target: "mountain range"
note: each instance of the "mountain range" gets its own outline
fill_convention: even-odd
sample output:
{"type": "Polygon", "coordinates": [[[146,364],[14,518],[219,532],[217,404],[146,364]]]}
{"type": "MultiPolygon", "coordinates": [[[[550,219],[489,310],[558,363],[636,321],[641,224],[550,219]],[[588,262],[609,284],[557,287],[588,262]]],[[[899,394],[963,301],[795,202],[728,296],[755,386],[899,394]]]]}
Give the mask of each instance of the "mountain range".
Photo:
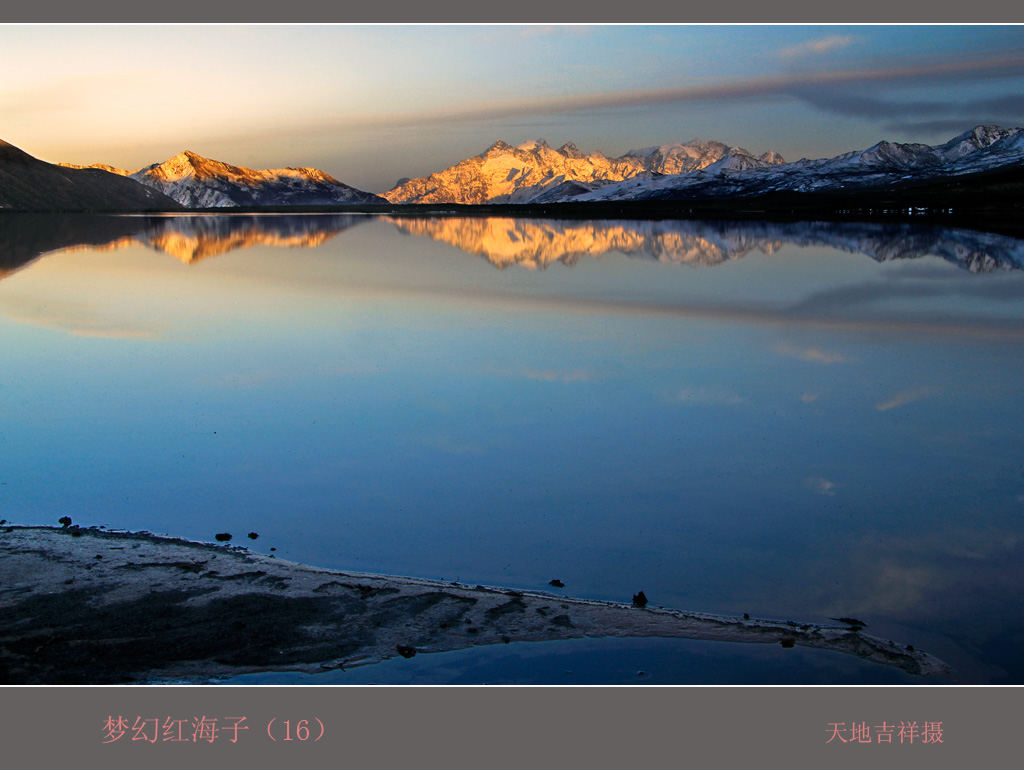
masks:
{"type": "Polygon", "coordinates": [[[558,210],[584,203],[606,208],[624,204],[666,213],[720,214],[743,207],[764,211],[837,211],[848,205],[863,213],[890,205],[919,205],[941,210],[955,200],[957,207],[1017,212],[1024,192],[1024,130],[981,125],[937,146],[881,142],[867,149],[826,159],[787,162],[774,150],[759,155],[719,142],[698,140],[647,147],[611,159],[598,151],[586,155],[570,142],[554,150],[542,139],[514,147],[498,140],[482,153],[425,177],[401,180],[381,197],[349,186],[313,167],[257,170],[232,165],[185,151],[166,161],[130,172],[102,164],[86,167],[46,163],[0,141],[0,209],[27,211],[146,211],[237,207],[354,206],[375,209],[407,204],[444,205],[555,206],[558,210]]]}
{"type": "Polygon", "coordinates": [[[190,151],[185,151],[161,163],[154,164],[132,172],[99,164],[89,167],[131,179],[163,193],[187,208],[259,207],[274,206],[330,206],[352,204],[387,204],[384,199],[344,184],[321,170],[306,167],[262,170],[249,169],[206,158],[190,151]]]}
{"type": "Polygon", "coordinates": [[[549,190],[536,198],[534,202],[573,202],[713,199],[761,196],[779,192],[830,193],[880,188],[895,184],[950,178],[1024,165],[1024,132],[1021,128],[1005,129],[994,126],[979,126],[939,145],[903,144],[883,141],[863,151],[851,152],[827,159],[738,167],[728,157],[694,172],[653,177],[638,183],[593,184],[584,189],[564,184],[549,190]]]}
{"type": "Polygon", "coordinates": [[[599,152],[584,155],[572,142],[554,150],[542,138],[513,147],[502,141],[497,141],[481,154],[465,160],[443,171],[418,179],[404,179],[382,196],[392,203],[437,204],[442,203],[494,204],[527,203],[537,200],[553,189],[560,189],[570,197],[615,182],[691,173],[717,163],[736,169],[761,168],[783,163],[783,158],[773,151],[757,157],[745,150],[714,141],[692,140],[684,144],[676,143],[633,150],[618,158],[609,158],[599,152]]]}

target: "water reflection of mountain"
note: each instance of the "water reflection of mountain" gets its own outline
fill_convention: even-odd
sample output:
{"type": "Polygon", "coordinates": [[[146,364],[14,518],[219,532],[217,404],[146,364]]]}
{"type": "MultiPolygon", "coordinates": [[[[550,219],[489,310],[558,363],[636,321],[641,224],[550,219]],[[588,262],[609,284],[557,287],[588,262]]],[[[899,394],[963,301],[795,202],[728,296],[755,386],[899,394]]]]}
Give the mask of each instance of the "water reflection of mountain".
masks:
{"type": "Polygon", "coordinates": [[[448,218],[389,218],[401,231],[438,240],[486,259],[501,270],[513,265],[533,269],[544,269],[557,261],[572,267],[583,257],[598,257],[610,251],[669,263],[710,266],[746,256],[754,250],[770,255],[787,243],[799,246],[823,246],[853,253],[863,253],[879,262],[935,255],[975,273],[1024,268],[1024,241],[992,233],[900,223],[770,222],[747,222],[668,220],[560,220],[452,217],[448,218]]]}
{"type": "MultiPolygon", "coordinates": [[[[401,232],[429,237],[483,257],[502,270],[513,265],[541,270],[558,261],[570,267],[585,257],[596,258],[608,252],[678,264],[713,266],[758,251],[771,255],[784,245],[823,246],[866,255],[879,262],[935,255],[975,273],[1024,268],[1024,241],[992,233],[900,223],[799,223],[664,220],[573,220],[451,217],[421,218],[388,218],[401,232]]],[[[77,249],[111,250],[136,245],[155,249],[188,263],[254,246],[317,247],[341,232],[373,217],[356,215],[251,215],[133,216],[6,214],[0,217],[0,279],[47,253],[77,249]]]]}
{"type": "Polygon", "coordinates": [[[138,227],[138,223],[124,217],[73,215],[64,216],[40,214],[5,214],[0,217],[0,279],[27,265],[42,254],[72,247],[99,247],[127,236],[138,227]]]}
{"type": "Polygon", "coordinates": [[[109,250],[140,245],[166,253],[187,263],[254,246],[315,247],[368,218],[354,215],[296,215],[130,216],[16,214],[0,216],[0,279],[47,253],[80,249],[109,250]]]}
{"type": "Polygon", "coordinates": [[[135,241],[190,263],[236,250],[257,246],[270,246],[292,248],[310,248],[320,246],[341,232],[360,222],[366,221],[367,217],[351,215],[309,216],[275,216],[259,215],[223,216],[151,218],[144,230],[134,236],[135,241]]]}

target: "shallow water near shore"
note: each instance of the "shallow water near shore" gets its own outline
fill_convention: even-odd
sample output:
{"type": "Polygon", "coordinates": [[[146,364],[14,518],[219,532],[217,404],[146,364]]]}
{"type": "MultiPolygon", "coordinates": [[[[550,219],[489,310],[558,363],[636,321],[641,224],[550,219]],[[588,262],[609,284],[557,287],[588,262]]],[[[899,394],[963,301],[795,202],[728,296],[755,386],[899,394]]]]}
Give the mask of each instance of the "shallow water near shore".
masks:
{"type": "Polygon", "coordinates": [[[829,685],[837,683],[859,685],[894,685],[919,684],[926,680],[907,673],[829,651],[723,642],[673,639],[581,639],[482,647],[395,659],[376,664],[322,674],[276,673],[243,675],[223,681],[227,684],[302,685],[531,685],[576,685],[657,686],[683,683],[691,685],[741,685],[753,682],[764,685],[829,685]]]}
{"type": "MultiPolygon", "coordinates": [[[[889,226],[381,218],[368,216],[206,217],[3,218],[0,245],[0,386],[6,407],[0,421],[0,517],[22,524],[74,523],[157,532],[208,542],[224,532],[251,550],[322,567],[563,592],[569,596],[628,602],[639,589],[661,606],[817,623],[851,615],[868,623],[868,632],[927,650],[951,664],[963,683],[1023,683],[1024,430],[1018,389],[1024,373],[1024,245],[989,234],[889,226]]],[[[698,665],[618,665],[637,650],[660,662],[715,643],[588,640],[544,643],[545,654],[502,648],[439,654],[352,671],[348,680],[545,681],[620,684],[637,670],[666,671],[659,683],[863,683],[876,675],[828,653],[763,650],[701,653],[698,665]],[[569,649],[586,665],[565,665],[569,649]]]]}

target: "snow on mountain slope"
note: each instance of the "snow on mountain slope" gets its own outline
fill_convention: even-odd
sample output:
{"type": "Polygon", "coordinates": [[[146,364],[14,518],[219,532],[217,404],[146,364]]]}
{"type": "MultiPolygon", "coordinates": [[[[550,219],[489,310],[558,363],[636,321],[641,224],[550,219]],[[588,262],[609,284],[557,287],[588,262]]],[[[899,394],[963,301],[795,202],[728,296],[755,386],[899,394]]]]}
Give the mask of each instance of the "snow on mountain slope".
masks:
{"type": "Polygon", "coordinates": [[[669,144],[632,151],[618,158],[609,158],[599,152],[584,154],[573,143],[567,143],[555,151],[541,138],[513,147],[502,141],[497,141],[481,154],[426,177],[402,181],[383,195],[392,203],[524,203],[536,201],[563,185],[570,185],[564,190],[578,193],[607,183],[657,175],[682,173],[706,167],[727,158],[736,158],[736,164],[764,165],[781,163],[782,159],[774,151],[755,159],[748,151],[720,143],[695,140],[686,144],[669,144]]]}
{"type": "Polygon", "coordinates": [[[629,200],[674,200],[753,196],[776,192],[827,192],[863,189],[907,181],[935,179],[1024,164],[1024,130],[981,125],[936,146],[882,141],[869,148],[823,159],[786,162],[774,150],[756,156],[745,149],[714,141],[693,140],[634,149],[615,159],[596,151],[586,155],[570,142],[554,150],[542,139],[525,142],[516,147],[499,140],[482,153],[427,177],[401,180],[381,197],[351,188],[319,170],[308,168],[254,170],[223,163],[186,151],[162,163],[130,172],[108,166],[84,167],[134,179],[190,208],[387,203],[537,204],[629,200]]]}
{"type": "Polygon", "coordinates": [[[328,205],[356,203],[387,203],[381,197],[349,187],[320,170],[309,168],[296,168],[257,170],[234,166],[186,151],[164,162],[135,171],[129,177],[160,191],[189,208],[211,208],[245,206],[328,205]]]}
{"type": "Polygon", "coordinates": [[[62,163],[61,167],[77,169],[100,169],[119,176],[126,176],[161,192],[189,208],[212,208],[250,206],[327,205],[357,203],[388,203],[383,198],[348,186],[320,170],[307,167],[263,170],[254,170],[209,159],[189,151],[185,151],[168,160],[131,172],[102,164],[84,166],[62,163]]]}
{"type": "Polygon", "coordinates": [[[994,126],[978,126],[973,129],[957,136],[936,148],[946,160],[956,160],[976,151],[987,148],[1007,137],[1018,135],[1020,129],[1009,130],[994,126]]]}
{"type": "Polygon", "coordinates": [[[785,161],[776,151],[770,151],[757,158],[743,148],[729,146],[720,142],[695,139],[683,144],[675,143],[629,151],[623,158],[637,158],[643,161],[644,170],[662,174],[681,174],[703,169],[730,158],[736,159],[737,166],[759,162],[763,165],[776,165],[785,161]]]}
{"type": "Polygon", "coordinates": [[[655,177],[641,183],[630,181],[609,184],[589,190],[564,189],[557,195],[547,195],[544,202],[704,198],[758,195],[780,191],[819,192],[863,188],[910,180],[922,180],[994,169],[1024,163],[1024,130],[979,126],[940,145],[904,144],[883,141],[865,150],[846,153],[832,158],[776,164],[753,162],[751,156],[736,153],[696,171],[675,175],[655,177]]]}

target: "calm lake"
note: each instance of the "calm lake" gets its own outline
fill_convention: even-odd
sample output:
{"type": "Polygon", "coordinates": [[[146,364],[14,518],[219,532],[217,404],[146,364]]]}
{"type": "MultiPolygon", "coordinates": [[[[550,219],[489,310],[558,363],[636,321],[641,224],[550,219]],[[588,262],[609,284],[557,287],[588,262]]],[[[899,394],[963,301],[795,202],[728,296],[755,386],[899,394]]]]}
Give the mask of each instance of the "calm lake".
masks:
{"type": "MultiPolygon", "coordinates": [[[[924,649],[952,665],[961,683],[1024,683],[1024,242],[992,234],[894,224],[867,225],[312,216],[44,217],[0,216],[0,517],[18,524],[100,525],[211,541],[223,531],[251,550],[317,566],[550,591],[549,580],[562,579],[564,595],[627,602],[641,589],[655,606],[819,623],[850,615],[868,623],[867,632],[924,649]]],[[[387,662],[327,681],[633,682],[641,669],[654,683],[913,683],[919,680],[835,653],[719,643],[587,640],[468,651],[387,662]]]]}

